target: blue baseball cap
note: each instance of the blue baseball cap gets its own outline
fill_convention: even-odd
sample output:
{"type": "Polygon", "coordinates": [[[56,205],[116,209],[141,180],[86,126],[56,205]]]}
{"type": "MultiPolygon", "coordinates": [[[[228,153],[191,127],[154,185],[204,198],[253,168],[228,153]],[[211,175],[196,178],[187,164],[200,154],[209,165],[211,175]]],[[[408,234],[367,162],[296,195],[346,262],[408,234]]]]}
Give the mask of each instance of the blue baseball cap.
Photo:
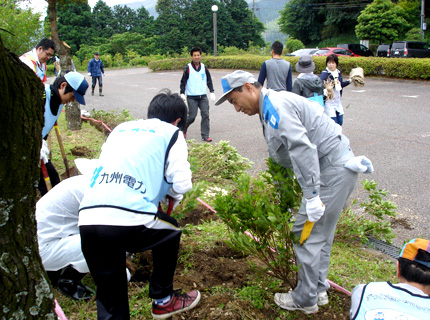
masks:
{"type": "Polygon", "coordinates": [[[74,96],[76,101],[83,105],[85,105],[85,101],[84,96],[89,86],[88,82],[86,81],[84,76],[77,72],[68,72],[65,76],[65,78],[69,85],[73,88],[74,96]]]}
{"type": "Polygon", "coordinates": [[[240,70],[238,70],[226,75],[221,79],[221,83],[223,90],[223,94],[215,103],[215,105],[218,105],[222,103],[227,99],[227,95],[234,89],[242,86],[246,83],[248,83],[252,84],[256,82],[258,82],[257,81],[251,73],[240,70]]]}

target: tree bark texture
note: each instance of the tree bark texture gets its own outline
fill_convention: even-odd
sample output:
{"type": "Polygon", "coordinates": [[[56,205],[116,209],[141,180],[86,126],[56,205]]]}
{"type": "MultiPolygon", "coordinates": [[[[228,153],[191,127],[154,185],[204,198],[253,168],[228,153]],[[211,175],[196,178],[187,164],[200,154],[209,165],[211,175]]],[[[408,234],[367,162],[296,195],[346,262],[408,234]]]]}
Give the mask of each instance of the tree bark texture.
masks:
{"type": "Polygon", "coordinates": [[[41,145],[41,133],[44,120],[44,87],[39,78],[12,53],[4,47],[0,37],[0,102],[1,106],[0,119],[0,235],[0,319],[55,319],[53,296],[50,284],[40,258],[38,248],[35,216],[36,188],[39,177],[40,151],[41,145]]]}
{"type": "MultiPolygon", "coordinates": [[[[60,59],[61,75],[64,76],[67,71],[73,71],[72,65],[71,52],[70,47],[60,40],[58,32],[57,18],[56,13],[56,7],[59,2],[58,0],[48,0],[48,6],[49,14],[48,14],[51,30],[51,35],[54,42],[57,53],[60,59]]],[[[67,125],[69,130],[80,130],[82,126],[81,122],[80,113],[80,105],[76,101],[65,106],[67,125]]]]}
{"type": "Polygon", "coordinates": [[[82,127],[81,113],[80,109],[80,105],[78,102],[74,101],[65,105],[65,111],[66,115],[67,127],[70,130],[80,130],[82,127]]]}

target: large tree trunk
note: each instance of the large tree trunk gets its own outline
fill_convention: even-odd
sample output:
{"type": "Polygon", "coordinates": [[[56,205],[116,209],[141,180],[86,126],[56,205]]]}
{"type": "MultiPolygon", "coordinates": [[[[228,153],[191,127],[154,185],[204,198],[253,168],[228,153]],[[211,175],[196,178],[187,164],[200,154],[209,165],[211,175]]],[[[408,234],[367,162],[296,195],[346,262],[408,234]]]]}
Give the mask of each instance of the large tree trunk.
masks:
{"type": "Polygon", "coordinates": [[[74,101],[65,105],[65,111],[66,115],[67,127],[70,130],[80,130],[82,127],[81,113],[80,109],[80,105],[78,102],[74,101]]]}
{"type": "MultiPolygon", "coordinates": [[[[57,20],[56,13],[56,5],[59,0],[48,0],[49,19],[50,23],[52,40],[54,41],[58,56],[60,57],[61,75],[64,76],[67,71],[73,71],[71,53],[70,47],[59,39],[57,20]]],[[[65,108],[68,130],[80,130],[82,126],[81,122],[80,113],[80,105],[76,102],[66,104],[65,108]]]]}
{"type": "Polygon", "coordinates": [[[44,108],[43,99],[44,89],[43,85],[31,69],[24,65],[15,54],[9,52],[4,46],[0,37],[0,95],[1,99],[0,126],[0,262],[1,269],[0,292],[0,319],[55,319],[53,296],[50,284],[40,259],[38,248],[35,217],[36,187],[39,177],[40,150],[44,108]]]}

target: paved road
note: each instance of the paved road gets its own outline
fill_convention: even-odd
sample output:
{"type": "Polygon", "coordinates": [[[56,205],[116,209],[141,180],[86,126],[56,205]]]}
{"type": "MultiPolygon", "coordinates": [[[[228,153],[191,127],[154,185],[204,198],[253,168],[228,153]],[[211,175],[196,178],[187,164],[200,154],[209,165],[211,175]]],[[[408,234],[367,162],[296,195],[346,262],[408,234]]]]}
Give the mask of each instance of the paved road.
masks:
{"type": "MultiPolygon", "coordinates": [[[[366,85],[362,88],[356,88],[352,85],[344,89],[342,101],[346,108],[343,129],[344,133],[350,138],[352,147],[356,155],[365,155],[373,161],[376,172],[372,175],[361,175],[359,180],[367,178],[375,180],[380,187],[391,191],[391,199],[397,203],[399,223],[395,230],[398,234],[395,245],[400,246],[403,240],[419,236],[430,238],[430,181],[429,177],[430,171],[430,82],[393,80],[366,78],[366,85]]],[[[114,110],[129,109],[135,117],[145,117],[148,103],[160,89],[165,88],[178,92],[182,71],[160,72],[151,72],[145,68],[119,70],[108,70],[104,79],[104,97],[88,95],[86,109],[114,110]]],[[[211,102],[211,137],[216,141],[227,140],[238,149],[239,153],[255,163],[254,170],[264,169],[264,161],[268,156],[258,117],[252,117],[236,113],[233,107],[226,102],[217,108],[211,102]]],[[[221,76],[231,71],[225,70],[211,70],[217,98],[222,91],[220,83],[221,76]]],[[[200,116],[189,129],[188,138],[200,140],[200,116]]]]}

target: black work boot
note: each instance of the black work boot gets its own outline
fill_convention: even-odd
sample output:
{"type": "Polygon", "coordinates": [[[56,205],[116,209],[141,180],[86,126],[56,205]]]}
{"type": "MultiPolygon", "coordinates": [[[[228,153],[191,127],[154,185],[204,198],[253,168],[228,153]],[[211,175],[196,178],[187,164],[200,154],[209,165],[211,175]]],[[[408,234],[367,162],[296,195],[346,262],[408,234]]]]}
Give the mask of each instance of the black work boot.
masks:
{"type": "Polygon", "coordinates": [[[102,88],[99,88],[99,94],[100,96],[104,96],[102,93],[102,88]]]}
{"type": "Polygon", "coordinates": [[[80,280],[87,274],[78,272],[78,271],[69,265],[63,269],[60,275],[58,282],[58,290],[63,294],[70,297],[75,300],[85,300],[90,299],[94,295],[94,291],[90,288],[82,284],[80,280]]]}
{"type": "Polygon", "coordinates": [[[94,87],[92,87],[92,96],[94,96],[94,87]]]}

